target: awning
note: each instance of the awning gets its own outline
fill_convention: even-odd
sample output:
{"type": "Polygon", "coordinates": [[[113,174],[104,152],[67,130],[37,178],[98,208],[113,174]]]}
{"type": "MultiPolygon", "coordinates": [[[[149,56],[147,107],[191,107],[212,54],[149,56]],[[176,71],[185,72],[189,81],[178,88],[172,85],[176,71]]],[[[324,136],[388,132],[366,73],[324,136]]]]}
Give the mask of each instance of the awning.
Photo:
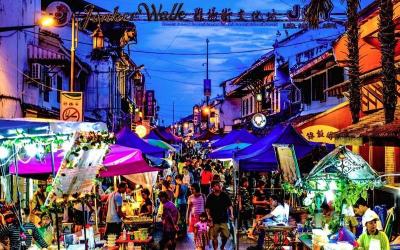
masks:
{"type": "Polygon", "coordinates": [[[257,141],[257,137],[250,133],[245,129],[240,129],[242,130],[234,130],[232,131],[221,139],[217,141],[211,145],[213,148],[217,148],[236,143],[247,143],[251,144],[257,141]]]}
{"type": "Polygon", "coordinates": [[[277,124],[265,137],[260,139],[252,145],[240,151],[235,154],[235,160],[239,161],[239,166],[242,171],[253,171],[268,172],[276,170],[278,166],[273,144],[293,144],[296,154],[299,159],[303,158],[312,152],[316,144],[310,143],[300,135],[297,132],[291,125],[285,125],[277,124]]]}
{"type": "Polygon", "coordinates": [[[350,145],[362,145],[366,142],[372,142],[372,144],[381,144],[390,143],[394,141],[400,141],[400,106],[397,106],[395,113],[395,120],[387,125],[385,122],[385,117],[384,110],[381,110],[374,113],[361,118],[359,122],[355,124],[349,126],[345,128],[334,134],[336,138],[335,144],[350,145]],[[375,143],[373,142],[380,142],[381,143],[375,143]]]}
{"type": "MultiPolygon", "coordinates": [[[[109,177],[121,175],[126,175],[149,172],[156,172],[160,170],[159,168],[151,167],[144,159],[140,150],[116,145],[110,145],[110,152],[104,157],[103,166],[107,169],[100,173],[100,177],[109,177]]],[[[48,175],[52,173],[51,154],[47,154],[41,161],[33,158],[29,161],[18,163],[18,174],[22,176],[27,176],[36,175],[34,176],[48,175]]],[[[59,169],[65,153],[61,150],[54,153],[54,169],[56,173],[59,169]]],[[[10,164],[10,174],[16,174],[16,170],[14,164],[10,164]]]]}
{"type": "Polygon", "coordinates": [[[62,63],[67,61],[66,55],[63,53],[56,51],[37,45],[29,44],[28,47],[28,60],[30,60],[33,62],[58,62],[62,63]]]}
{"type": "Polygon", "coordinates": [[[314,66],[321,62],[322,62],[327,59],[331,56],[333,56],[332,51],[330,50],[317,57],[312,59],[306,63],[302,66],[296,69],[292,70],[291,69],[290,77],[292,77],[292,78],[301,73],[312,68],[314,66]]]}

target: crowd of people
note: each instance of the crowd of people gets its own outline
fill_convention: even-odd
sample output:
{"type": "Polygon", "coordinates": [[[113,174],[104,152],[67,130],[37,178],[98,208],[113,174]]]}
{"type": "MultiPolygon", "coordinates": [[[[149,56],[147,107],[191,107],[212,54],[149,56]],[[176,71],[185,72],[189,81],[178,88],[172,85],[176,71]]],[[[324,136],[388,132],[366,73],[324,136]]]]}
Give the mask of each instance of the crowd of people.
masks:
{"type": "MultiPolygon", "coordinates": [[[[297,227],[302,224],[304,230],[316,221],[305,210],[296,216],[292,214],[291,203],[283,198],[280,188],[279,176],[272,173],[242,173],[238,181],[239,186],[236,194],[233,167],[220,161],[211,160],[194,153],[190,153],[175,159],[171,167],[159,172],[155,186],[147,188],[128,181],[120,181],[114,191],[112,182],[105,180],[98,188],[97,198],[99,221],[105,223],[105,237],[110,234],[121,235],[124,219],[133,212],[128,208],[122,209],[127,196],[133,196],[138,191],[142,199],[139,208],[135,213],[141,217],[160,217],[162,224],[162,234],[157,249],[175,249],[178,240],[186,237],[188,233],[193,234],[196,250],[212,249],[225,249],[228,239],[235,235],[236,229],[233,225],[237,218],[237,230],[258,243],[249,249],[263,249],[265,237],[264,225],[280,225],[297,227]]],[[[56,235],[54,226],[55,216],[42,210],[46,197],[46,182],[39,181],[37,189],[27,208],[20,210],[18,205],[1,207],[0,249],[26,249],[32,246],[44,249],[56,241],[56,235]]],[[[383,250],[389,249],[389,242],[382,230],[382,225],[376,213],[369,208],[365,200],[361,199],[354,206],[354,214],[345,217],[346,225],[350,231],[359,236],[358,241],[361,247],[367,250],[372,240],[379,240],[383,250]],[[362,218],[361,223],[356,220],[355,216],[362,218]],[[358,225],[363,225],[357,232],[358,225]]],[[[85,224],[89,223],[95,212],[94,200],[80,200],[76,193],[72,197],[65,196],[61,212],[58,211],[62,218],[62,222],[71,222],[74,226],[71,232],[79,232],[85,224]]],[[[332,204],[325,202],[322,206],[323,221],[327,225],[335,212],[332,204]]]]}

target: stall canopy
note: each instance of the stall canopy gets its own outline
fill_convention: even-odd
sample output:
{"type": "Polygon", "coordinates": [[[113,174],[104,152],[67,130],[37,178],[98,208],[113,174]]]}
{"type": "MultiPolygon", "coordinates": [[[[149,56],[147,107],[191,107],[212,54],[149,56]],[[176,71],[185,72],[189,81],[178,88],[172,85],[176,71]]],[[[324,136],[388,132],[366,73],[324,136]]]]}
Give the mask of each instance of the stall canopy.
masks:
{"type": "Polygon", "coordinates": [[[172,146],[166,142],[161,140],[153,139],[148,139],[146,140],[150,145],[154,146],[167,150],[172,151],[176,151],[176,149],[172,146]]]}
{"type": "Polygon", "coordinates": [[[146,142],[140,138],[133,132],[129,129],[130,128],[125,127],[118,132],[116,136],[116,144],[121,145],[127,147],[136,148],[142,151],[144,154],[149,155],[155,157],[164,157],[166,153],[166,150],[158,147],[153,146],[146,142]]]}
{"type": "Polygon", "coordinates": [[[158,127],[153,129],[152,129],[150,133],[146,136],[146,139],[150,139],[161,140],[170,144],[177,144],[181,142],[182,141],[181,138],[178,137],[172,134],[168,128],[158,127]]]}
{"type": "Polygon", "coordinates": [[[158,135],[154,130],[151,130],[149,134],[144,138],[148,139],[161,140],[163,140],[163,138],[158,135]]]}
{"type": "Polygon", "coordinates": [[[222,138],[222,136],[218,134],[216,134],[208,130],[205,131],[200,134],[201,135],[195,136],[194,135],[193,140],[200,141],[209,141],[218,140],[222,138]]]}
{"type": "Polygon", "coordinates": [[[381,180],[379,176],[365,160],[359,155],[354,153],[350,150],[343,146],[339,146],[323,158],[310,172],[305,181],[309,181],[323,179],[328,179],[332,180],[346,178],[355,182],[364,182],[371,181],[375,182],[375,186],[381,186],[382,184],[381,180]]]}
{"type": "Polygon", "coordinates": [[[213,159],[229,159],[233,158],[234,154],[234,153],[251,145],[252,144],[246,143],[235,143],[229,145],[218,148],[212,151],[208,154],[208,158],[213,159]]]}
{"type": "Polygon", "coordinates": [[[0,119],[0,138],[5,138],[15,136],[23,132],[30,135],[39,135],[64,134],[72,134],[77,131],[107,131],[107,128],[105,124],[100,122],[99,123],[77,122],[66,122],[58,120],[47,119],[29,118],[16,118],[14,119],[0,119]]]}
{"type": "MultiPolygon", "coordinates": [[[[103,162],[103,166],[107,169],[101,172],[101,177],[108,177],[122,175],[127,175],[150,172],[159,171],[159,168],[151,167],[144,158],[140,150],[117,145],[110,145],[110,151],[106,156],[103,162]]],[[[42,176],[52,174],[51,154],[47,154],[43,159],[39,160],[34,158],[29,161],[19,162],[18,165],[18,174],[22,176],[42,176]]],[[[61,165],[64,155],[64,151],[60,150],[54,153],[54,161],[55,171],[57,172],[61,165]]],[[[10,164],[10,174],[16,174],[16,170],[14,164],[10,164]]]]}
{"type": "Polygon", "coordinates": [[[257,137],[256,137],[250,133],[245,129],[240,129],[242,130],[234,130],[229,133],[219,140],[215,142],[210,145],[214,148],[217,148],[232,144],[239,143],[247,143],[251,144],[257,141],[257,137]]]}
{"type": "Polygon", "coordinates": [[[252,145],[242,150],[238,151],[235,155],[235,160],[239,162],[239,166],[242,171],[253,171],[268,172],[277,170],[278,165],[274,149],[273,144],[293,144],[297,158],[301,159],[311,153],[316,145],[310,143],[300,135],[297,132],[291,125],[284,125],[278,124],[273,128],[269,134],[252,145]]]}

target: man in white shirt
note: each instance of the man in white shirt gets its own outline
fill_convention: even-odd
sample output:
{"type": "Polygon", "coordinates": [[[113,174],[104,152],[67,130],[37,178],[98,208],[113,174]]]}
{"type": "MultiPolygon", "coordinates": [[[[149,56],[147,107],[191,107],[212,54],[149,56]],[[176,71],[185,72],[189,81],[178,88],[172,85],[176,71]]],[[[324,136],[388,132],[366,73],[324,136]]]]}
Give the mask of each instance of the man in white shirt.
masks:
{"type": "MultiPolygon", "coordinates": [[[[365,223],[367,222],[367,218],[369,218],[374,217],[379,218],[377,214],[372,210],[369,208],[367,202],[362,198],[360,198],[356,203],[353,208],[354,209],[354,213],[359,216],[362,216],[362,218],[363,232],[367,231],[366,230],[366,228],[365,223]]],[[[377,223],[377,227],[378,231],[382,231],[383,229],[381,221],[378,218],[377,223]]]]}
{"type": "Polygon", "coordinates": [[[127,184],[126,182],[120,182],[118,185],[118,190],[110,194],[108,199],[107,202],[107,215],[106,220],[107,224],[106,229],[106,235],[113,234],[117,236],[118,238],[121,233],[122,229],[122,218],[125,218],[125,214],[122,211],[122,202],[123,204],[122,194],[126,192],[127,184]]]}

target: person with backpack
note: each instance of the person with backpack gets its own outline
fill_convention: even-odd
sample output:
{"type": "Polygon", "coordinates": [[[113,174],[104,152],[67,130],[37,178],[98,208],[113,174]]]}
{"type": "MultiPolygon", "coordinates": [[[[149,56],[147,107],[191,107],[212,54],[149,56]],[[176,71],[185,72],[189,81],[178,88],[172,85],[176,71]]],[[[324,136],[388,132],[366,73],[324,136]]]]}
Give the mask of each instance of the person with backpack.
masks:
{"type": "Polygon", "coordinates": [[[200,216],[205,210],[206,196],[200,192],[200,187],[198,183],[193,183],[190,187],[191,194],[188,199],[188,206],[186,219],[189,223],[189,227],[188,232],[194,232],[194,225],[198,222],[200,221],[200,216]]]}

